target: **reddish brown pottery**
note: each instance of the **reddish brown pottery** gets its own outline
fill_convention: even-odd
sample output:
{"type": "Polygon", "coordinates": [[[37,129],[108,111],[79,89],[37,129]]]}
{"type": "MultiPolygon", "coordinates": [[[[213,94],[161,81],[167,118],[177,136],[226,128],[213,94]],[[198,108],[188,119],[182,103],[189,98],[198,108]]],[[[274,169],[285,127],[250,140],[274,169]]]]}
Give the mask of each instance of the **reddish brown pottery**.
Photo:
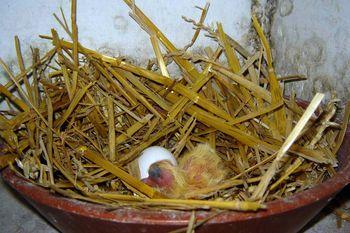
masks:
{"type": "MultiPolygon", "coordinates": [[[[82,232],[86,233],[93,232],[101,233],[110,232],[128,233],[137,232],[166,232],[186,226],[191,213],[182,211],[171,211],[139,210],[123,208],[112,211],[103,206],[70,199],[57,195],[51,193],[47,190],[37,186],[17,176],[10,169],[5,169],[2,174],[5,181],[55,226],[60,232],[82,232]]],[[[285,199],[271,202],[267,204],[267,210],[256,212],[248,212],[244,213],[232,211],[223,213],[208,222],[199,228],[196,232],[232,232],[247,233],[251,232],[258,233],[290,233],[298,231],[309,221],[341,190],[350,182],[350,127],[348,127],[345,139],[338,153],[339,165],[339,170],[335,176],[323,183],[309,190],[302,192],[285,199]]],[[[213,214],[213,212],[207,211],[197,211],[196,216],[198,220],[205,218],[213,214]]]]}

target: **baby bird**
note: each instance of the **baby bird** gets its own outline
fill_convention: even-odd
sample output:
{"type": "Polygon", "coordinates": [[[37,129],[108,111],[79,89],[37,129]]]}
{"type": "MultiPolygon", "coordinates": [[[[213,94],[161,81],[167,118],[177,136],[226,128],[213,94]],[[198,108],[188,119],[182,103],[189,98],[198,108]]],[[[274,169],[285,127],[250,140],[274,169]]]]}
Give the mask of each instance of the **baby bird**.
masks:
{"type": "MultiPolygon", "coordinates": [[[[170,198],[184,198],[187,193],[192,193],[191,197],[195,198],[196,196],[192,194],[197,190],[198,190],[216,185],[222,181],[227,175],[227,171],[222,160],[212,148],[207,144],[199,144],[191,151],[179,158],[178,165],[172,160],[167,158],[154,162],[149,166],[148,173],[148,177],[140,177],[143,182],[156,189],[164,195],[170,198]]],[[[145,154],[140,155],[145,157],[145,154]]],[[[152,157],[152,154],[148,155],[152,157]]]]}

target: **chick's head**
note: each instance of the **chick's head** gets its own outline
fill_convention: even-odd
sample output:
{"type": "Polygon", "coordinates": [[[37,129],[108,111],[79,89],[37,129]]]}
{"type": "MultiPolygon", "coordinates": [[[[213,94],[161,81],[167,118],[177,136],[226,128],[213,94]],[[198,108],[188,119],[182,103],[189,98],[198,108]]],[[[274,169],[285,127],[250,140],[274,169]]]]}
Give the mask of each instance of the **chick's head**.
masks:
{"type": "Polygon", "coordinates": [[[148,171],[148,177],[141,180],[146,184],[156,189],[168,197],[176,198],[180,195],[184,188],[185,181],[184,180],[183,173],[177,167],[172,165],[169,161],[164,160],[152,164],[148,171]]]}

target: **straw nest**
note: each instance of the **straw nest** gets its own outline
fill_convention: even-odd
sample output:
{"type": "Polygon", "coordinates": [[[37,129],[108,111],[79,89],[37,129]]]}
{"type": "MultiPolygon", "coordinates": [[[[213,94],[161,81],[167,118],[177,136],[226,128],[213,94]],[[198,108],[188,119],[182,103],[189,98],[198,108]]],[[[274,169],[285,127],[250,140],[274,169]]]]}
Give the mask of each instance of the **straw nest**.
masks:
{"type": "Polygon", "coordinates": [[[255,15],[251,21],[261,41],[261,48],[256,53],[250,53],[226,33],[220,23],[213,28],[204,25],[204,20],[210,5],[204,7],[199,21],[183,18],[194,26],[195,32],[191,42],[182,49],[177,49],[170,41],[131,0],[124,0],[131,9],[130,15],[149,35],[156,59],[150,59],[147,67],[136,66],[122,58],[106,56],[83,46],[78,41],[76,18],[76,1],[72,1],[71,25],[69,26],[62,10],[61,17],[54,15],[72,41],[62,40],[53,28],[50,35],[40,35],[44,39],[51,40],[53,48],[41,57],[37,48],[32,50],[32,65],[26,68],[21,54],[19,39],[14,37],[20,73],[15,75],[1,59],[0,63],[10,79],[8,83],[0,86],[0,92],[9,107],[0,114],[0,134],[4,142],[1,166],[9,164],[19,175],[65,196],[116,207],[125,206],[142,208],[201,209],[214,208],[247,211],[265,208],[264,202],[288,196],[316,185],[334,174],[337,163],[336,154],[342,142],[349,117],[349,104],[347,105],[342,123],[333,123],[338,106],[336,97],[321,106],[322,94],[317,94],[306,109],[299,106],[294,94],[285,99],[282,87],[285,81],[298,81],[306,79],[302,76],[276,77],[269,44],[255,15]],[[152,145],[160,145],[171,150],[177,159],[200,143],[208,143],[218,154],[229,171],[229,177],[213,187],[201,188],[193,195],[197,198],[171,199],[165,198],[156,190],[143,183],[127,172],[127,165],[138,157],[141,151],[152,145]],[[208,47],[199,55],[188,51],[201,31],[217,43],[215,47],[208,47]],[[174,62],[182,72],[181,79],[176,79],[168,73],[167,66],[174,62]],[[163,53],[159,45],[164,47],[163,53]]]}

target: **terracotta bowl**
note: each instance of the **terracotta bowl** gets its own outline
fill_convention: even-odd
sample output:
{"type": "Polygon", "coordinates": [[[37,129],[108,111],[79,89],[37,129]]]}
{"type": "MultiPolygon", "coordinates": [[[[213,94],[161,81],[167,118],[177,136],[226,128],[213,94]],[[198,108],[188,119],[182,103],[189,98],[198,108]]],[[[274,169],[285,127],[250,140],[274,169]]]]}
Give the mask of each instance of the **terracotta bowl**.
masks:
{"type": "MultiPolygon", "coordinates": [[[[190,217],[190,213],[183,211],[169,211],[139,210],[124,208],[112,211],[103,206],[65,198],[51,193],[47,190],[32,184],[24,179],[17,176],[9,169],[5,169],[2,173],[4,180],[55,226],[60,232],[96,232],[100,233],[109,232],[166,232],[186,226],[190,217]]],[[[291,232],[297,232],[309,221],[340,191],[350,182],[350,127],[348,127],[345,139],[338,153],[339,165],[339,170],[335,176],[309,190],[297,194],[285,199],[271,202],[267,204],[267,210],[256,212],[226,212],[219,215],[200,227],[197,232],[235,232],[246,233],[251,232],[260,233],[264,232],[275,233],[282,232],[286,233],[291,232]]],[[[205,218],[213,214],[213,212],[207,211],[197,211],[196,216],[198,220],[205,218]]]]}

